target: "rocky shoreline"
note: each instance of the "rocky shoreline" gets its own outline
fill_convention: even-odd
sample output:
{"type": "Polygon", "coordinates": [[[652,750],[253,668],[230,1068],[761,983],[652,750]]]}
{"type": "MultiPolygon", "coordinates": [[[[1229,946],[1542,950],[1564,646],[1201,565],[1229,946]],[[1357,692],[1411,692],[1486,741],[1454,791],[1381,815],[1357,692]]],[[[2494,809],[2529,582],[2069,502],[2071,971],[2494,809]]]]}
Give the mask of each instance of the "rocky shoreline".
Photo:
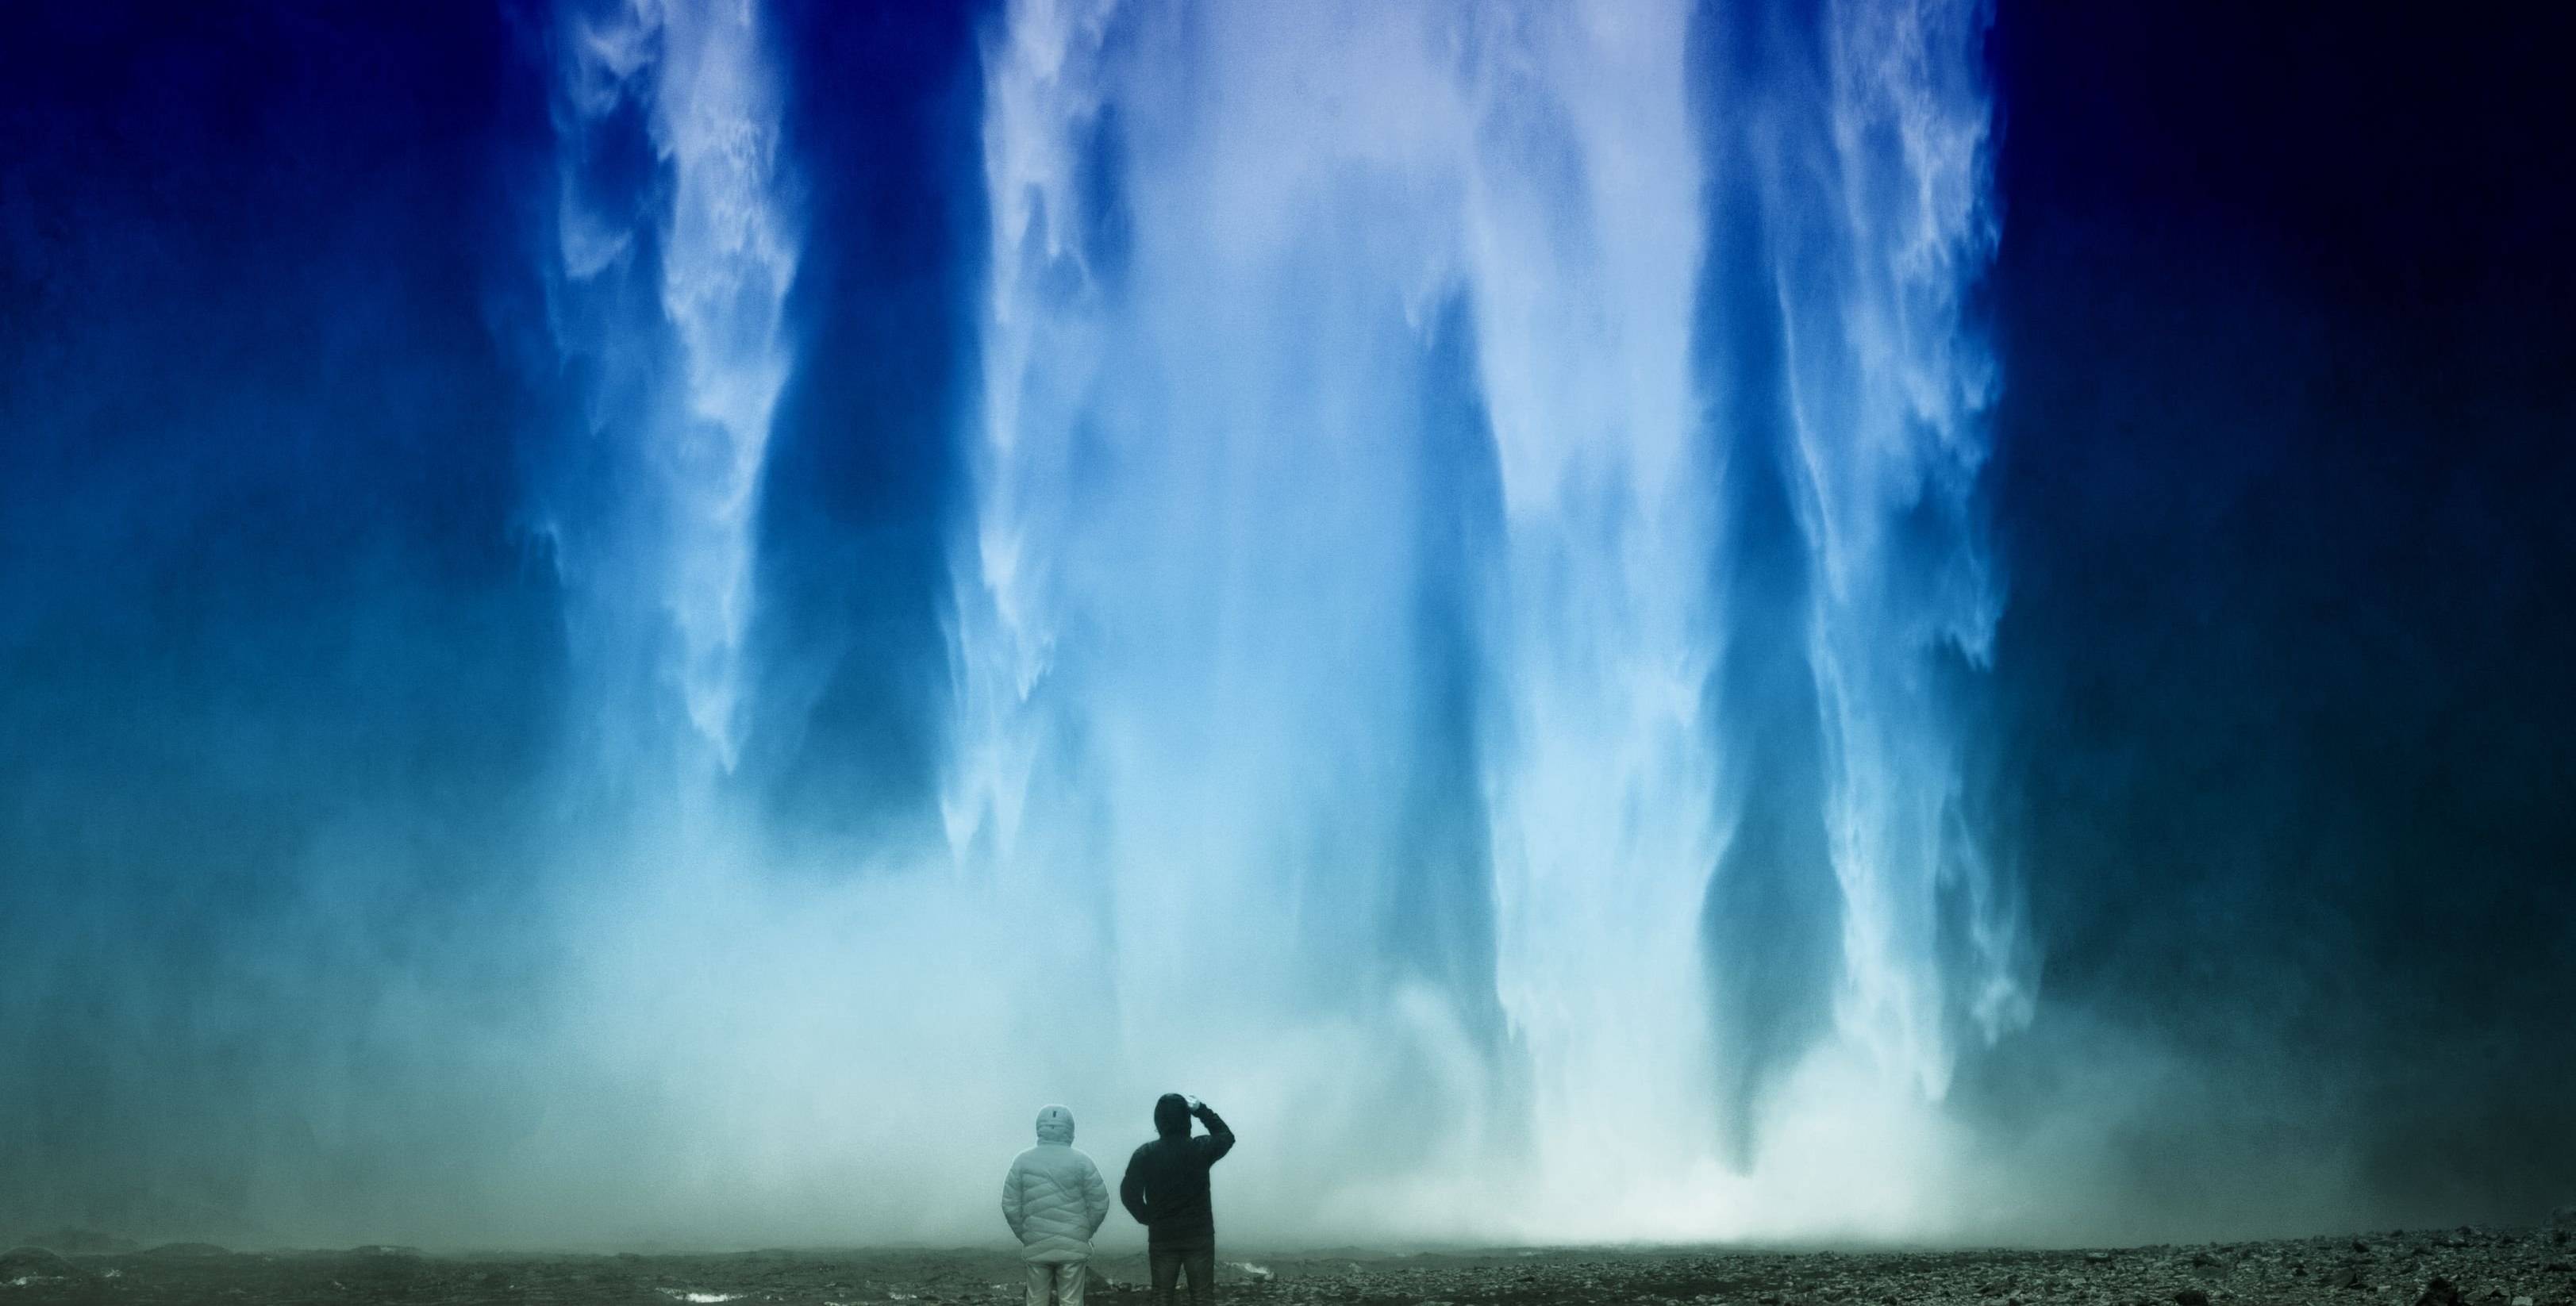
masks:
{"type": "MultiPolygon", "coordinates": [[[[1355,1249],[1254,1254],[1221,1265],[1218,1292],[1224,1306],[1895,1306],[2246,1306],[2311,1302],[2326,1306],[2576,1306],[2576,1212],[2563,1212],[2551,1226],[2513,1230],[2465,1227],[2216,1244],[2067,1250],[1813,1251],[1695,1248],[1571,1248],[1402,1253],[1355,1249]]],[[[332,1251],[235,1252],[202,1243],[128,1249],[94,1234],[45,1235],[0,1255],[0,1305],[69,1302],[151,1306],[166,1302],[559,1303],[565,1306],[698,1306],[726,1302],[848,1306],[1004,1306],[1023,1298],[1017,1260],[1005,1249],[778,1250],[727,1254],[447,1254],[384,1246],[332,1251]]],[[[1131,1254],[1100,1259],[1091,1296],[1103,1306],[1144,1306],[1144,1258],[1131,1254]]]]}

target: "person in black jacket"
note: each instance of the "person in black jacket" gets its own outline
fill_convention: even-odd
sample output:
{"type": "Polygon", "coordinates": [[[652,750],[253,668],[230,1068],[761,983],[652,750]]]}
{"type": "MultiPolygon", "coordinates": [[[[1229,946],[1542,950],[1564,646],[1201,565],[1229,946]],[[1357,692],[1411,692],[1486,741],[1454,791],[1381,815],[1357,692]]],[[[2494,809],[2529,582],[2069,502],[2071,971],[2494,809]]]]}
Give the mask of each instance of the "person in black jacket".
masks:
{"type": "Polygon", "coordinates": [[[1158,1137],[1138,1147],[1131,1157],[1120,1186],[1121,1201],[1132,1217],[1148,1229],[1149,1263],[1156,1306],[1173,1306],[1175,1283],[1186,1266],[1192,1306],[1208,1306],[1212,1293],[1215,1241],[1208,1170],[1232,1148],[1236,1138],[1222,1119],[1202,1103],[1173,1092],[1160,1097],[1152,1111],[1158,1137]],[[1192,1136],[1191,1117],[1206,1123],[1208,1134],[1192,1136]]]}

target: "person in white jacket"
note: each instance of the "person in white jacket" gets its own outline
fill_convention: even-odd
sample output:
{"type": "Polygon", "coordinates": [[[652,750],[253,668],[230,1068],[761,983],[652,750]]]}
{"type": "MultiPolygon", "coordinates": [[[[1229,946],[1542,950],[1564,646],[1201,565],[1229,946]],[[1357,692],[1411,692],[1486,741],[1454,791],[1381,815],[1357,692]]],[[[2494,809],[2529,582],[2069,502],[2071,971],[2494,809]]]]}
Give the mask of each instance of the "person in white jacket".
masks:
{"type": "Polygon", "coordinates": [[[1037,1145],[1018,1154],[1005,1177],[1001,1208],[1013,1234],[1021,1241],[1028,1270],[1029,1306],[1048,1306],[1051,1289],[1058,1306],[1081,1306],[1092,1238],[1108,1215],[1108,1186],[1090,1157],[1071,1146],[1075,1121],[1066,1106],[1050,1105],[1041,1109],[1036,1121],[1037,1145]]]}

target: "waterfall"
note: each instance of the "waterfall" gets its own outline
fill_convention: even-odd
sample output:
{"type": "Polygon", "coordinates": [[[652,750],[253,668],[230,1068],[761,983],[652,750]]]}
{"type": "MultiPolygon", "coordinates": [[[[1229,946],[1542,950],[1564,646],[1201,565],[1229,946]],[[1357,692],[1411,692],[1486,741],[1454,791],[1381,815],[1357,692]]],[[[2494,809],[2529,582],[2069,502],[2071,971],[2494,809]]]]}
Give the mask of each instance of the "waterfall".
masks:
{"type": "Polygon", "coordinates": [[[1961,300],[1991,246],[1978,5],[1947,0],[1609,5],[1333,4],[1192,7],[1141,0],[1020,0],[990,42],[984,134],[992,258],[972,515],[957,548],[958,731],[945,811],[969,873],[1057,884],[1102,915],[1123,1031],[1170,1028],[1176,990],[1280,1014],[1429,994],[1538,1174],[1570,1201],[1761,1168],[1763,1124],[1802,1073],[1859,1077],[1902,1100],[1938,1099],[1960,1046],[2028,1018],[2031,970],[2015,900],[1961,809],[1962,694],[1983,668],[2001,601],[1975,502],[1994,367],[1961,322],[1961,300]]]}
{"type": "Polygon", "coordinates": [[[802,238],[759,14],[745,5],[575,7],[558,25],[559,199],[548,311],[583,416],[540,487],[609,782],[710,815],[616,855],[620,901],[579,933],[595,993],[654,997],[593,1031],[612,1065],[646,1065],[677,1011],[707,1050],[668,1106],[710,1174],[788,1174],[814,1139],[936,1170],[938,1148],[884,1133],[934,1100],[1113,1100],[1217,1082],[1252,1119],[1294,1119],[1336,1165],[1303,1170],[1253,1151],[1239,1168],[1277,1221],[1461,1235],[1461,1196],[1498,1181],[1544,1193],[1505,1234],[1633,1238],[1922,1226],[1947,1145],[1937,1108],[1960,1052],[2029,1018],[2032,969],[2014,895],[1964,808],[1963,737],[2001,604],[1976,501],[1994,369],[1960,307],[1992,244],[1977,6],[1964,0],[1616,4],[1014,0],[995,15],[983,48],[984,268],[974,412],[959,434],[967,486],[949,530],[952,705],[939,792],[947,857],[877,849],[804,879],[774,874],[751,782],[719,786],[744,747],[757,504],[770,423],[794,353],[782,307],[802,238]],[[734,1061],[811,1068],[755,1089],[721,1071],[734,1061]],[[718,977],[689,959],[699,941],[743,958],[718,977]],[[880,1114],[841,1108],[839,1084],[865,1085],[880,1114]],[[1862,1155],[1888,1182],[1853,1193],[1862,1155]]]}

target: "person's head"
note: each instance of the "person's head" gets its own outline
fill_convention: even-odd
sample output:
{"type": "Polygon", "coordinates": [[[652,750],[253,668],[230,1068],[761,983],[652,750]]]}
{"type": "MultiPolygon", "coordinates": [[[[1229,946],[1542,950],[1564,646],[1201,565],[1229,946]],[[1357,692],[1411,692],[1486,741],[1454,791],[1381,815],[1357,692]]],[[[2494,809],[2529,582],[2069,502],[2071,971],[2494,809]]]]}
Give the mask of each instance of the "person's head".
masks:
{"type": "Polygon", "coordinates": [[[1167,1093],[1158,1098],[1153,1111],[1153,1118],[1157,1133],[1162,1135],[1187,1134],[1190,1129],[1190,1112],[1187,1099],[1179,1093],[1167,1093]]]}
{"type": "Polygon", "coordinates": [[[1071,1144],[1074,1136],[1074,1121],[1069,1109],[1061,1105],[1049,1105],[1042,1108],[1037,1117],[1035,1127],[1038,1140],[1042,1143],[1054,1143],[1071,1144]]]}

